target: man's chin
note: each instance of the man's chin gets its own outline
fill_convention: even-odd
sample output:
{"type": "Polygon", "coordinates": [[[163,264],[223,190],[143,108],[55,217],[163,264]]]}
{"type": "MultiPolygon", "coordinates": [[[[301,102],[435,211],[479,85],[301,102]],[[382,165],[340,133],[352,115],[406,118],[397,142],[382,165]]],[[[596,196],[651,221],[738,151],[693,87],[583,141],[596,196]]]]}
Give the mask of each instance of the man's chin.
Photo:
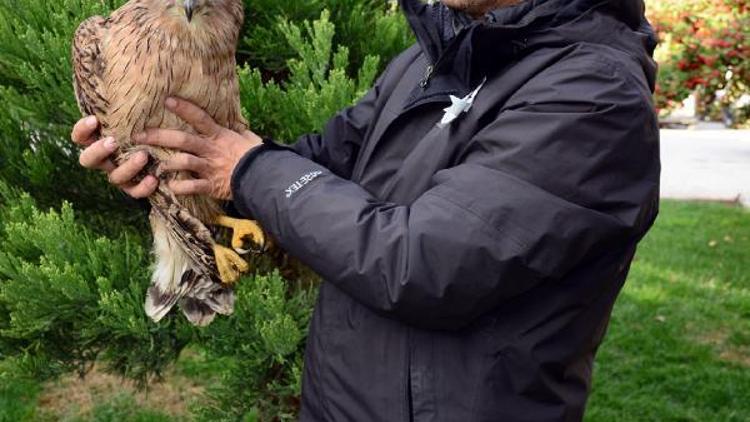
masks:
{"type": "Polygon", "coordinates": [[[448,7],[468,14],[474,16],[478,16],[482,15],[491,8],[495,1],[481,0],[442,0],[442,3],[448,7]]]}
{"type": "Polygon", "coordinates": [[[458,10],[474,17],[481,17],[491,10],[516,4],[518,4],[524,0],[442,0],[443,4],[453,9],[458,10]]]}

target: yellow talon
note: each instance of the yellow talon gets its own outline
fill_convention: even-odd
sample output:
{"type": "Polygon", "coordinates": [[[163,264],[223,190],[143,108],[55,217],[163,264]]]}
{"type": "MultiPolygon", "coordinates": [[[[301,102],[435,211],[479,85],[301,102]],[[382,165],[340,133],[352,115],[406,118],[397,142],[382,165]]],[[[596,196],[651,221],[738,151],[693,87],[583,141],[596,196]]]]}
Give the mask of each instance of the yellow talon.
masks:
{"type": "Polygon", "coordinates": [[[264,232],[256,222],[251,220],[244,220],[232,218],[225,216],[218,216],[214,224],[232,229],[233,233],[231,243],[233,248],[238,252],[243,254],[249,252],[243,249],[245,243],[245,239],[251,240],[253,244],[258,245],[259,249],[253,250],[260,252],[265,250],[266,240],[264,232]]]}
{"type": "Polygon", "coordinates": [[[223,283],[229,285],[236,283],[238,281],[242,274],[248,272],[250,268],[247,262],[240,257],[236,252],[229,248],[216,244],[214,247],[214,253],[220,277],[223,283]]]}

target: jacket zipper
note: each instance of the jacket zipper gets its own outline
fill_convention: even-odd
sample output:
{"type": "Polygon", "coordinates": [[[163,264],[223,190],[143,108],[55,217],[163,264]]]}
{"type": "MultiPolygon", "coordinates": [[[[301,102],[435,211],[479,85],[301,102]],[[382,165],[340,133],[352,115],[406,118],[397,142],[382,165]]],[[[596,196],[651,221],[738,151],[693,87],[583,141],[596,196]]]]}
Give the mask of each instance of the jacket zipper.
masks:
{"type": "Polygon", "coordinates": [[[422,90],[426,89],[432,76],[434,72],[435,66],[433,65],[428,65],[426,68],[425,73],[422,79],[420,80],[419,85],[422,90]]]}
{"type": "Polygon", "coordinates": [[[419,83],[420,88],[424,91],[427,87],[431,79],[434,75],[437,68],[441,65],[444,60],[444,54],[433,64],[431,64],[426,67],[425,73],[422,79],[419,83]]]}

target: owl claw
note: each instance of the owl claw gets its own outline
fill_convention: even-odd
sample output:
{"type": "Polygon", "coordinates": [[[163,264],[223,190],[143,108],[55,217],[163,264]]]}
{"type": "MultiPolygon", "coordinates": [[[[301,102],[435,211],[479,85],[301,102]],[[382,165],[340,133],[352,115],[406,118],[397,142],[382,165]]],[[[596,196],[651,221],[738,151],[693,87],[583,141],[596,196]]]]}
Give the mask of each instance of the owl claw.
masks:
{"type": "Polygon", "coordinates": [[[251,252],[256,253],[261,253],[265,251],[266,247],[266,239],[265,234],[256,221],[236,219],[225,216],[218,216],[214,224],[232,229],[233,231],[231,244],[233,249],[238,253],[243,255],[251,252]],[[244,249],[245,243],[245,239],[249,239],[254,246],[257,245],[256,247],[248,249],[244,249]]]}
{"type": "Polygon", "coordinates": [[[249,271],[250,267],[247,262],[240,257],[236,252],[229,248],[216,244],[218,245],[214,245],[214,253],[221,280],[226,285],[230,285],[236,283],[243,274],[249,271]]]}

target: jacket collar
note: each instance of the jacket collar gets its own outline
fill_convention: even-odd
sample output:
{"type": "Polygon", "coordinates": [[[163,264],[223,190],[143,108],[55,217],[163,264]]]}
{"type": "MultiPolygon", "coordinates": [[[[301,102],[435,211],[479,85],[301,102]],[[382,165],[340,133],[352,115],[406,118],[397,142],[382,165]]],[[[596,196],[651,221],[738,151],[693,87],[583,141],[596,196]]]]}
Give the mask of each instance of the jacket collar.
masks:
{"type": "Polygon", "coordinates": [[[451,9],[438,2],[430,4],[424,3],[419,0],[401,0],[402,7],[409,22],[424,53],[431,63],[435,63],[449,46],[456,35],[465,27],[471,25],[472,20],[464,14],[451,9]]]}
{"type": "MultiPolygon", "coordinates": [[[[655,40],[653,32],[644,17],[644,0],[526,0],[516,5],[493,10],[486,14],[483,20],[475,20],[436,1],[425,3],[420,0],[400,0],[401,5],[429,64],[425,71],[425,77],[420,87],[413,91],[405,108],[410,108],[429,101],[447,101],[449,95],[465,96],[492,71],[509,63],[532,43],[542,39],[533,37],[533,33],[571,21],[590,9],[605,7],[634,30],[644,32],[644,43],[649,54],[653,51],[655,40]],[[480,50],[483,54],[473,54],[480,50]]],[[[549,41],[549,35],[543,41],[549,41]]]]}
{"type": "Polygon", "coordinates": [[[406,108],[411,108],[426,102],[436,101],[447,101],[450,94],[462,97],[469,93],[489,72],[489,68],[509,62],[523,47],[520,34],[537,22],[559,10],[559,0],[528,0],[517,5],[495,10],[487,14],[484,20],[476,20],[461,12],[451,9],[439,2],[424,3],[419,0],[400,0],[401,5],[429,64],[425,70],[425,76],[418,89],[415,89],[407,102],[406,108]],[[480,46],[489,39],[493,39],[491,50],[480,46]],[[478,45],[482,51],[491,51],[492,54],[475,55],[478,45]],[[499,37],[500,42],[493,42],[499,37]]]}

